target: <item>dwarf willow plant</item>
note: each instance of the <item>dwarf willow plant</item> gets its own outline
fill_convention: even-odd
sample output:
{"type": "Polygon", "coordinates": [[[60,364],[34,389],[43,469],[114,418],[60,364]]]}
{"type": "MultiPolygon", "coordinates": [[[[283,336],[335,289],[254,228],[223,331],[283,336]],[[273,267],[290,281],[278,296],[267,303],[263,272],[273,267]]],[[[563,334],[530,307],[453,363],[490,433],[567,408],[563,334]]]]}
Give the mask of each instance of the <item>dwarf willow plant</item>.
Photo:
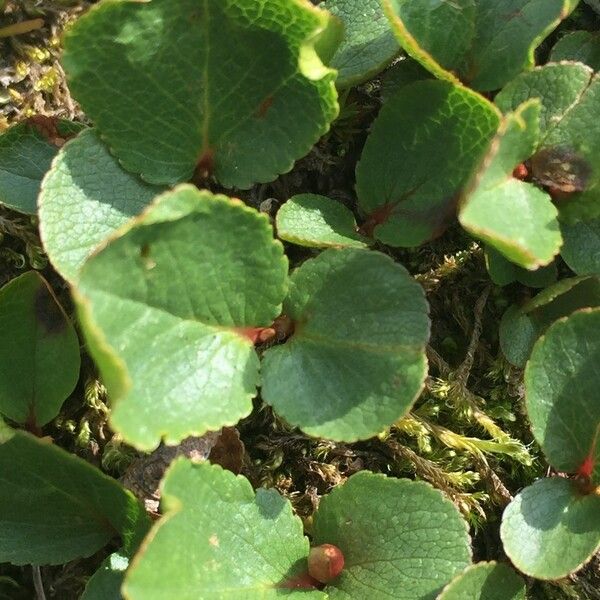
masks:
{"type": "Polygon", "coordinates": [[[287,500],[217,466],[177,459],[162,480],[162,517],[151,527],[142,505],[116,480],[45,438],[43,428],[58,415],[79,381],[81,344],[97,366],[110,400],[110,427],[128,444],[143,452],[234,424],[250,414],[259,395],[284,421],[311,436],[347,442],[372,438],[407,415],[423,388],[428,372],[425,352],[430,333],[429,307],[423,289],[397,260],[393,248],[418,248],[457,224],[483,245],[489,277],[497,287],[517,282],[541,292],[509,307],[500,324],[500,344],[507,361],[525,368],[527,411],[534,435],[555,474],[522,490],[505,510],[501,530],[505,552],[519,571],[539,579],[558,579],[576,571],[600,546],[598,361],[600,357],[600,142],[600,53],[597,36],[582,31],[563,36],[550,52],[550,63],[535,65],[536,48],[576,8],[576,0],[327,0],[316,6],[304,0],[101,0],[71,26],[64,38],[63,64],[70,90],[87,117],[85,125],[38,116],[11,127],[0,139],[0,204],[38,220],[41,240],[52,266],[47,278],[30,270],[0,289],[0,412],[8,422],[0,421],[0,563],[55,565],[94,554],[117,537],[122,542],[89,580],[84,599],[328,597],[463,600],[524,600],[526,583],[507,563],[473,563],[467,524],[454,505],[429,484],[360,471],[323,498],[307,531],[287,500]],[[389,66],[382,89],[383,101],[355,166],[356,200],[352,207],[308,189],[284,200],[274,220],[235,197],[290,170],[331,127],[354,86],[369,81],[389,66]],[[337,562],[319,569],[328,577],[314,578],[314,561],[326,556],[330,547],[337,562]],[[282,241],[312,249],[299,262],[282,241]],[[67,297],[60,277],[70,291],[76,325],[61,306],[67,297]]]}

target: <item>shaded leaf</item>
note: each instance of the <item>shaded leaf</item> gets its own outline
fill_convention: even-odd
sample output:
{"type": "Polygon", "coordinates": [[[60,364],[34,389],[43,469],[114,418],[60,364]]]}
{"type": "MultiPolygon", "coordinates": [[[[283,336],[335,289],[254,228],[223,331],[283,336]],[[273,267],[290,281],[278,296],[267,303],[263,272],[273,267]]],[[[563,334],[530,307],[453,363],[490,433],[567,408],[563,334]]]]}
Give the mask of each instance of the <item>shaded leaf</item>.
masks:
{"type": "Polygon", "coordinates": [[[431,79],[432,75],[416,61],[408,57],[404,57],[390,67],[382,76],[381,87],[381,95],[383,102],[386,102],[402,88],[417,81],[431,79]]]}
{"type": "Polygon", "coordinates": [[[387,245],[408,247],[417,246],[440,234],[454,218],[458,191],[477,164],[499,124],[499,114],[491,104],[471,90],[442,81],[420,81],[404,87],[385,103],[373,125],[356,170],[356,184],[359,208],[367,217],[362,229],[387,245]]]}
{"type": "Polygon", "coordinates": [[[505,564],[492,562],[481,562],[468,567],[449,584],[438,597],[438,600],[526,600],[524,580],[516,574],[514,570],[505,564]]]}
{"type": "Polygon", "coordinates": [[[150,186],[123,170],[98,137],[97,133],[91,129],[82,132],[76,139],[70,141],[62,148],[43,182],[39,202],[40,232],[44,247],[55,269],[66,279],[72,282],[77,280],[79,271],[84,262],[98,245],[117,229],[144,208],[162,188],[150,186]]]}
{"type": "Polygon", "coordinates": [[[363,471],[354,475],[322,499],[314,518],[313,544],[333,543],[342,550],[345,560],[344,571],[325,590],[331,598],[388,598],[396,600],[428,600],[453,577],[470,563],[471,553],[466,523],[453,504],[427,483],[385,477],[363,471]]]}
{"type": "Polygon", "coordinates": [[[593,484],[600,485],[600,446],[597,442],[600,434],[600,405],[597,400],[597,394],[600,387],[600,374],[596,368],[600,359],[600,309],[586,309],[574,313],[550,326],[534,347],[525,372],[526,406],[533,433],[550,464],[557,470],[589,476],[593,484]]]}
{"type": "Polygon", "coordinates": [[[330,12],[341,20],[344,26],[344,38],[329,64],[338,71],[338,77],[336,83],[339,89],[359,84],[369,79],[385,68],[400,51],[398,44],[392,32],[379,0],[326,0],[319,5],[330,12]]]}
{"type": "Polygon", "coordinates": [[[192,463],[184,459],[178,459],[168,472],[163,484],[163,510],[167,516],[156,524],[126,576],[123,593],[131,600],[175,598],[179,600],[198,600],[217,597],[223,599],[240,600],[265,599],[286,596],[310,599],[326,598],[322,592],[305,590],[293,591],[288,584],[297,576],[306,571],[309,546],[299,518],[293,515],[291,504],[274,490],[259,489],[255,494],[247,480],[213,465],[192,463]]]}
{"type": "Polygon", "coordinates": [[[86,462],[50,443],[22,432],[3,432],[0,436],[0,469],[2,484],[0,488],[0,562],[10,562],[16,564],[61,564],[80,557],[90,556],[119,534],[128,552],[135,547],[148,528],[148,521],[142,506],[120,484],[86,462]]]}
{"type": "Polygon", "coordinates": [[[129,562],[129,558],[121,552],[115,552],[107,557],[88,581],[80,600],[122,600],[122,595],[120,591],[129,562]]]}
{"type": "Polygon", "coordinates": [[[37,198],[43,176],[50,167],[52,160],[58,151],[58,147],[50,141],[32,124],[25,122],[9,128],[7,132],[0,136],[0,203],[14,210],[27,214],[35,214],[37,210],[37,198]]]}
{"type": "Polygon", "coordinates": [[[573,31],[561,38],[553,48],[549,59],[554,62],[569,60],[581,62],[587,65],[596,71],[600,69],[600,36],[597,32],[581,31],[573,31]]]}
{"type": "Polygon", "coordinates": [[[473,235],[483,240],[517,265],[530,270],[549,264],[558,253],[562,242],[558,220],[558,212],[552,203],[549,195],[532,184],[513,178],[513,169],[533,153],[539,136],[539,122],[540,104],[536,99],[520,105],[516,112],[506,115],[498,132],[481,164],[480,170],[473,179],[464,194],[459,213],[459,220],[462,226],[473,235]]]}
{"type": "Polygon", "coordinates": [[[561,230],[564,242],[561,252],[561,256],[567,264],[576,274],[581,275],[600,274],[600,219],[588,221],[582,221],[573,224],[565,223],[561,223],[561,230]]]}
{"type": "Polygon", "coordinates": [[[324,67],[315,48],[331,23],[328,14],[304,0],[235,1],[155,0],[148,2],[123,0],[101,3],[77,20],[66,36],[63,62],[73,96],[79,101],[125,169],[140,174],[146,181],[158,184],[172,184],[190,179],[196,170],[197,177],[215,176],[226,187],[249,188],[255,182],[266,182],[291,169],[295,160],[306,154],[337,115],[338,107],[334,83],[335,71],[324,67]]]}
{"type": "Polygon", "coordinates": [[[540,480],[523,490],[504,511],[500,532],[505,552],[516,567],[524,573],[538,579],[559,579],[577,570],[589,559],[600,546],[600,497],[595,495],[581,495],[573,482],[563,478],[555,477],[540,480]]]}
{"type": "Polygon", "coordinates": [[[347,441],[371,437],[405,414],[420,393],[427,370],[424,350],[429,334],[428,308],[422,288],[412,279],[404,268],[383,254],[359,249],[330,250],[323,251],[317,258],[305,262],[292,274],[289,294],[284,304],[284,313],[294,321],[295,333],[285,344],[266,350],[263,359],[262,397],[286,420],[311,435],[347,441]]]}
{"type": "Polygon", "coordinates": [[[91,353],[98,364],[112,400],[111,423],[130,444],[148,451],[158,445],[162,437],[170,444],[235,422],[250,412],[258,381],[258,358],[245,328],[269,326],[279,313],[286,289],[287,265],[281,244],[275,241],[267,217],[229,198],[199,191],[191,186],[183,186],[158,198],[138,219],[133,221],[83,266],[76,295],[82,324],[91,353]]]}
{"type": "Polygon", "coordinates": [[[506,311],[501,320],[499,332],[501,349],[508,361],[517,366],[523,367],[528,359],[535,342],[548,326],[558,319],[567,316],[580,308],[600,306],[600,281],[594,277],[576,277],[562,280],[547,288],[521,306],[513,305],[506,311]]]}
{"type": "Polygon", "coordinates": [[[63,403],[76,386],[79,377],[80,363],[79,342],[74,328],[45,279],[35,271],[29,271],[6,284],[0,291],[0,392],[0,412],[13,421],[35,428],[45,425],[57,415],[63,403]]]}
{"type": "Polygon", "coordinates": [[[503,286],[507,285],[516,281],[526,286],[534,288],[542,288],[550,285],[556,281],[558,274],[555,261],[547,266],[531,271],[522,268],[509,261],[501,254],[491,246],[485,246],[485,256],[486,266],[491,279],[496,285],[503,286]]]}
{"type": "Polygon", "coordinates": [[[488,91],[498,89],[522,71],[534,66],[534,50],[543,40],[577,5],[577,0],[452,0],[383,0],[383,5],[399,42],[406,52],[421,63],[437,77],[456,82],[458,78],[477,90],[488,91]]]}
{"type": "Polygon", "coordinates": [[[366,247],[370,241],[357,233],[357,226],[352,212],[342,204],[324,196],[313,194],[299,194],[289,199],[279,210],[276,217],[276,225],[278,237],[289,242],[304,246],[321,248],[334,247],[366,247]]]}

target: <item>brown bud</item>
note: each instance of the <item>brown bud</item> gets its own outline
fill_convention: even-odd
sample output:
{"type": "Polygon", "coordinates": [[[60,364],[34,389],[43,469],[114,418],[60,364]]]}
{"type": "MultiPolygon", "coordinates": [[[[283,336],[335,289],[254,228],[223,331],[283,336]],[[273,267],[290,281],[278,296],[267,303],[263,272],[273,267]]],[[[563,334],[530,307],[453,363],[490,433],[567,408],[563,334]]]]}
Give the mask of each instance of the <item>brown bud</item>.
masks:
{"type": "Polygon", "coordinates": [[[337,577],[343,569],[344,565],[344,557],[342,552],[337,546],[329,544],[322,544],[322,545],[311,548],[308,558],[308,570],[311,577],[322,583],[328,583],[337,577]]]}

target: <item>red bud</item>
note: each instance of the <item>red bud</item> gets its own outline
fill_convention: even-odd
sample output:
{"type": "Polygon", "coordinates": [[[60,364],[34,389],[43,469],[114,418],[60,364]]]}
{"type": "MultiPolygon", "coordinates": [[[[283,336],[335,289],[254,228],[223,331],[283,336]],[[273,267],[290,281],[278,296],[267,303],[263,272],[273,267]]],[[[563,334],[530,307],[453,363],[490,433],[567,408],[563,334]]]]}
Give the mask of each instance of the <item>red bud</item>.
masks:
{"type": "Polygon", "coordinates": [[[328,583],[337,577],[343,569],[344,565],[344,557],[342,552],[337,546],[329,544],[321,544],[323,545],[311,548],[308,559],[308,569],[310,576],[322,583],[328,583]]]}

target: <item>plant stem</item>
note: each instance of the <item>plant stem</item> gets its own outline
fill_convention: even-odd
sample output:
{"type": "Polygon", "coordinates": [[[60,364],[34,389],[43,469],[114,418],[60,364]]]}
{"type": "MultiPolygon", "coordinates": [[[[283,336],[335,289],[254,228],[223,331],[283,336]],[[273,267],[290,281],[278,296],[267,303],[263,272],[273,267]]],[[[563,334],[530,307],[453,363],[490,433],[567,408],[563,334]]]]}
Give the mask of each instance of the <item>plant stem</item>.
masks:
{"type": "Polygon", "coordinates": [[[34,587],[36,592],[36,600],[46,600],[46,596],[45,594],[42,580],[40,567],[36,565],[32,565],[32,570],[34,587]]]}
{"type": "Polygon", "coordinates": [[[33,19],[10,25],[0,28],[0,37],[9,37],[26,33],[42,28],[44,25],[44,20],[40,18],[36,19],[33,19]]]}

